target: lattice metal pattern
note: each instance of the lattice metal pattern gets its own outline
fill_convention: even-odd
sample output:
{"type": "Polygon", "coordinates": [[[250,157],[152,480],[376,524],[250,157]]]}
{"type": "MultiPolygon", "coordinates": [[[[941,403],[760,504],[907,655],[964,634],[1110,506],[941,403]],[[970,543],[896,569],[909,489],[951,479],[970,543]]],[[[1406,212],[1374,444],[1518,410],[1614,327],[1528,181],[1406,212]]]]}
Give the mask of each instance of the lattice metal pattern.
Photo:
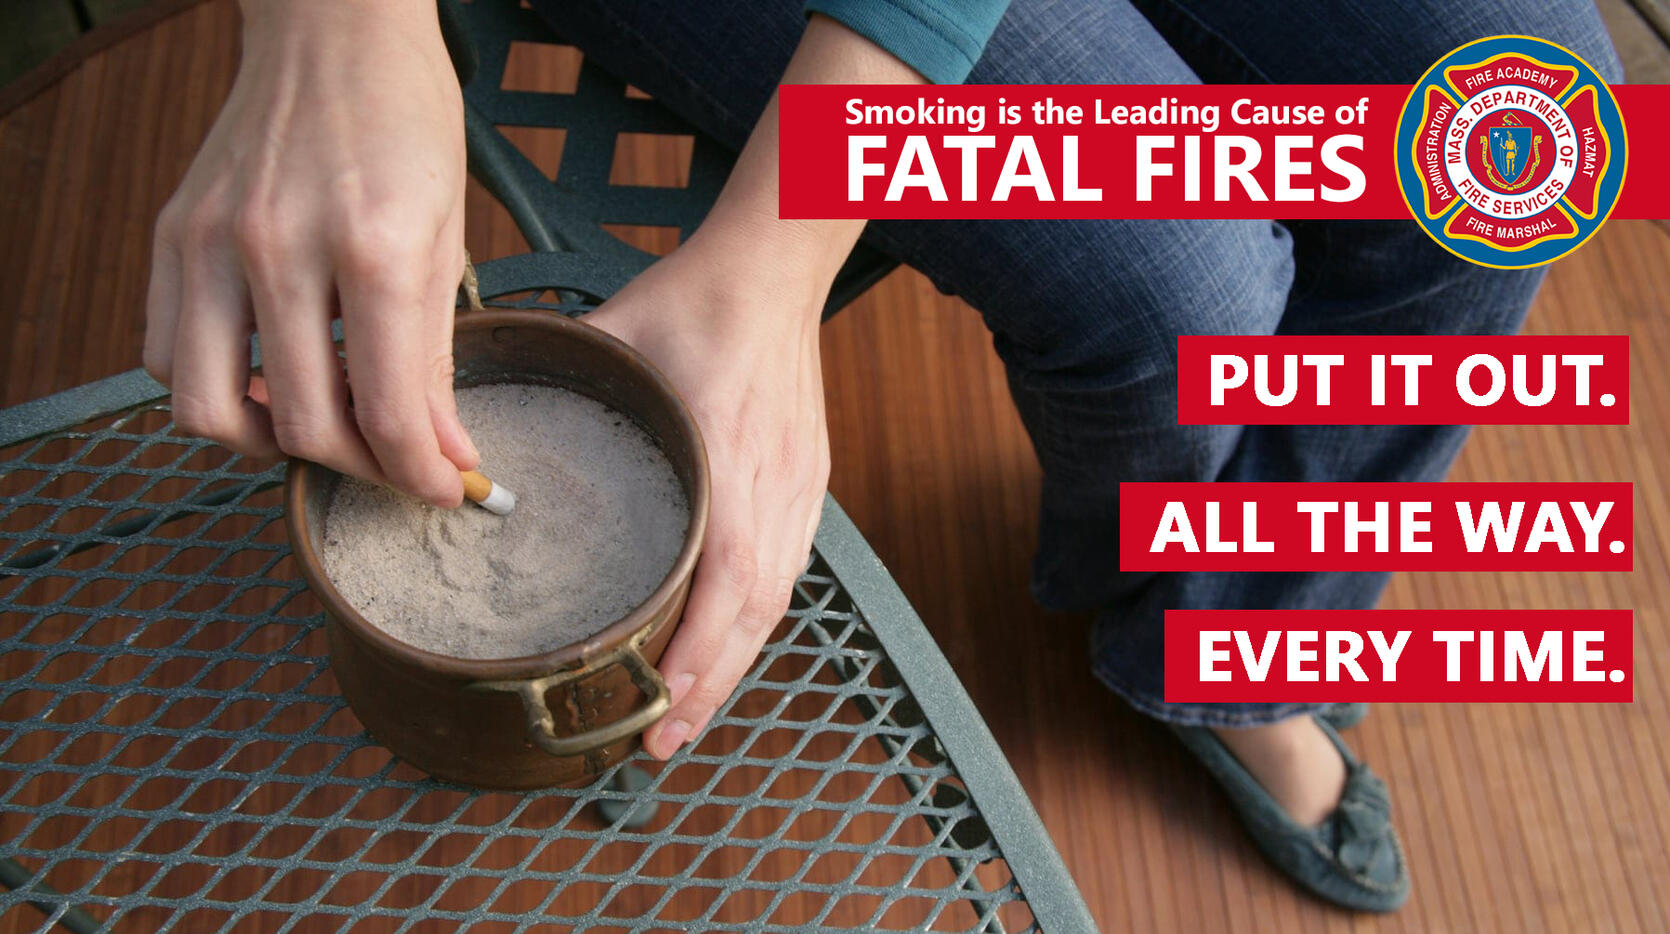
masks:
{"type": "Polygon", "coordinates": [[[522,8],[513,0],[479,0],[462,7],[462,18],[477,56],[477,70],[464,94],[475,115],[498,130],[501,140],[473,140],[473,169],[509,205],[526,232],[530,218],[519,212],[518,197],[557,242],[552,248],[608,257],[638,269],[652,258],[640,250],[657,227],[671,235],[673,244],[689,235],[707,212],[727,177],[734,155],[655,102],[629,93],[626,86],[561,42],[532,10],[522,8]],[[646,175],[639,166],[620,162],[622,137],[636,138],[641,149],[664,149],[671,158],[646,175]]]}
{"type": "MultiPolygon", "coordinates": [[[[278,519],[281,470],[172,433],[166,406],[148,405],[0,451],[0,865],[0,930],[356,932],[1038,930],[1030,908],[985,820],[850,594],[817,555],[797,586],[795,605],[750,676],[700,739],[665,766],[639,756],[625,764],[649,771],[649,786],[631,793],[611,790],[612,772],[587,790],[485,795],[428,780],[375,745],[342,702],[328,669],[318,604],[300,583],[278,519]],[[599,802],[657,806],[643,827],[600,818],[599,802]]],[[[523,86],[528,52],[549,56],[560,41],[515,0],[475,0],[464,9],[481,68],[469,88],[472,170],[505,202],[539,253],[501,258],[479,267],[489,304],[579,314],[614,292],[651,259],[694,229],[720,187],[731,157],[671,114],[590,65],[578,66],[569,89],[523,86]],[[690,160],[676,181],[615,177],[618,134],[665,136],[690,160]]],[[[1050,880],[1037,903],[1081,929],[1090,923],[1059,865],[1039,866],[1047,841],[1033,814],[1015,812],[1018,787],[983,776],[1004,820],[992,822],[1028,856],[1032,878],[1050,880]]],[[[861,247],[831,292],[831,312],[891,268],[891,261],[861,247]]],[[[989,774],[1002,761],[969,709],[938,717],[989,774]]],[[[88,386],[67,408],[99,404],[101,389],[88,386]]],[[[833,556],[862,541],[850,532],[833,556]]]]}
{"type": "MultiPolygon", "coordinates": [[[[692,233],[719,195],[735,155],[676,115],[588,61],[517,0],[474,0],[455,9],[476,57],[474,76],[465,86],[471,170],[509,210],[535,251],[565,251],[611,267],[595,278],[609,293],[692,233]]],[[[861,242],[835,279],[825,313],[830,316],[897,266],[896,261],[861,242]]]]}
{"type": "Polygon", "coordinates": [[[341,700],[328,670],[318,605],[297,578],[280,523],[281,468],[249,463],[211,445],[172,434],[166,407],[154,404],[0,452],[0,665],[7,683],[0,720],[0,862],[9,858],[12,889],[0,894],[0,931],[49,930],[54,920],[121,931],[546,931],[1035,930],[1032,915],[982,817],[844,588],[816,556],[797,586],[795,606],[737,695],[698,742],[665,766],[633,760],[653,773],[650,787],[630,796],[601,783],[584,790],[523,794],[477,793],[429,780],[372,743],[341,700]],[[603,799],[657,802],[658,814],[640,831],[603,823],[590,805],[603,799]]]}

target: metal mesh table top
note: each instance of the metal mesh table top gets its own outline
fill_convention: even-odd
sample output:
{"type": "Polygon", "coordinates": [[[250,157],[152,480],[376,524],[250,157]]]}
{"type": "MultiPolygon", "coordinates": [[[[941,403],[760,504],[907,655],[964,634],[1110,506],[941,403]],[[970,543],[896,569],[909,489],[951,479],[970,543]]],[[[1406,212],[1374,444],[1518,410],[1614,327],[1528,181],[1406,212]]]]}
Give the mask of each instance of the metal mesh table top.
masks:
{"type": "MultiPolygon", "coordinates": [[[[591,788],[524,794],[474,792],[428,779],[373,743],[339,697],[328,668],[319,606],[298,579],[280,523],[282,467],[263,467],[172,431],[165,403],[151,402],[0,450],[0,662],[7,682],[0,720],[0,857],[14,861],[0,905],[0,930],[48,930],[54,922],[124,931],[294,931],[1033,930],[1053,911],[1057,930],[1089,930],[1082,905],[1006,763],[913,613],[880,618],[846,576],[863,578],[878,608],[894,615],[904,603],[832,500],[813,559],[797,585],[794,606],[741,688],[699,739],[665,765],[635,756],[652,779],[638,792],[613,791],[607,777],[591,788]],[[659,804],[648,827],[604,822],[589,805],[609,799],[659,804]]],[[[25,430],[46,404],[74,413],[74,395],[0,413],[0,441],[25,430]]]]}
{"type": "MultiPolygon", "coordinates": [[[[320,606],[300,581],[279,520],[282,471],[173,432],[163,388],[136,371],[0,412],[0,853],[0,932],[70,930],[211,932],[828,931],[844,930],[1091,931],[1094,925],[1020,784],[920,619],[832,498],[790,611],[748,677],[702,735],[664,765],[638,754],[586,789],[486,794],[431,780],[375,744],[341,699],[328,667],[320,606]],[[627,767],[649,773],[644,787],[619,791],[627,767]]],[[[607,234],[603,224],[654,224],[691,231],[721,185],[731,157],[653,102],[625,96],[624,85],[586,64],[572,94],[544,94],[502,87],[512,44],[556,41],[516,0],[475,0],[460,11],[479,50],[477,78],[468,85],[471,169],[505,203],[538,252],[480,264],[481,293],[493,304],[577,315],[609,296],[652,259],[607,234]],[[678,190],[611,185],[607,174],[615,132],[695,134],[689,184],[678,190]],[[550,180],[493,128],[499,125],[568,128],[561,167],[550,180]]],[[[892,266],[875,253],[855,256],[830,299],[836,308],[892,266]]]]}

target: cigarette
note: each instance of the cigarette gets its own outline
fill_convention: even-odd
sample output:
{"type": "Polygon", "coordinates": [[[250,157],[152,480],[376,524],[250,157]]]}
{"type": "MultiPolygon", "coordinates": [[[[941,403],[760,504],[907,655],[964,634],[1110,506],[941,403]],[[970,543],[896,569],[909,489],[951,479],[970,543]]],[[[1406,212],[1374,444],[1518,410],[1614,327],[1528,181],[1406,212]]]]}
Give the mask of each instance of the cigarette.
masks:
{"type": "Polygon", "coordinates": [[[493,513],[502,516],[508,515],[516,507],[517,499],[515,494],[478,471],[471,470],[461,472],[466,498],[493,513]]]}

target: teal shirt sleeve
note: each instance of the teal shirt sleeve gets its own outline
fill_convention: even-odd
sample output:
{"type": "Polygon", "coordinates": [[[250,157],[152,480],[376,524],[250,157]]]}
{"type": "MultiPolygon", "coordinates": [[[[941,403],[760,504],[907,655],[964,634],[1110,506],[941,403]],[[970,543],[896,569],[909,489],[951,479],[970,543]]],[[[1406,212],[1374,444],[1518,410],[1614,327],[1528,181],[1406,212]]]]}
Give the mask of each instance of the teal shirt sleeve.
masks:
{"type": "Polygon", "coordinates": [[[937,85],[963,83],[984,48],[1010,0],[806,0],[805,12],[827,15],[879,45],[937,85]]]}

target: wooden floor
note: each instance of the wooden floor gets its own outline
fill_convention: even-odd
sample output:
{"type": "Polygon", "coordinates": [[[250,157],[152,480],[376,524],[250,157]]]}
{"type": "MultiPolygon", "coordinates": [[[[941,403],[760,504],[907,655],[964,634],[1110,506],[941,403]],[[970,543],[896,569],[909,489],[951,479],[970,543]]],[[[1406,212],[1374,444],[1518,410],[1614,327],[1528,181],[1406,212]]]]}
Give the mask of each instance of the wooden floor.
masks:
{"type": "MultiPolygon", "coordinates": [[[[1632,339],[1636,423],[1627,428],[1482,428],[1454,473],[1457,480],[1635,480],[1638,570],[1632,574],[1407,574],[1396,578],[1387,606],[1635,608],[1638,701],[1630,706],[1410,706],[1378,708],[1351,740],[1389,782],[1414,873],[1414,899],[1391,918],[1351,917],[1299,895],[1266,867],[1233,824],[1223,800],[1160,731],[1126,710],[1086,672],[1084,619],[1039,612],[1026,592],[1039,475],[978,316],[910,272],[897,272],[825,329],[825,363],[835,459],[831,486],[935,632],[1020,775],[1105,931],[1670,931],[1670,562],[1670,313],[1670,235],[1650,222],[1616,222],[1553,272],[1531,318],[1534,333],[1628,333],[1632,339]]],[[[5,406],[138,365],[150,220],[181,175],[227,89],[235,66],[236,16],[228,0],[215,0],[114,45],[0,121],[0,385],[5,406]]],[[[507,217],[473,190],[468,240],[477,257],[521,249],[507,217]]],[[[624,170],[659,171],[662,153],[626,153],[624,170]]]]}

